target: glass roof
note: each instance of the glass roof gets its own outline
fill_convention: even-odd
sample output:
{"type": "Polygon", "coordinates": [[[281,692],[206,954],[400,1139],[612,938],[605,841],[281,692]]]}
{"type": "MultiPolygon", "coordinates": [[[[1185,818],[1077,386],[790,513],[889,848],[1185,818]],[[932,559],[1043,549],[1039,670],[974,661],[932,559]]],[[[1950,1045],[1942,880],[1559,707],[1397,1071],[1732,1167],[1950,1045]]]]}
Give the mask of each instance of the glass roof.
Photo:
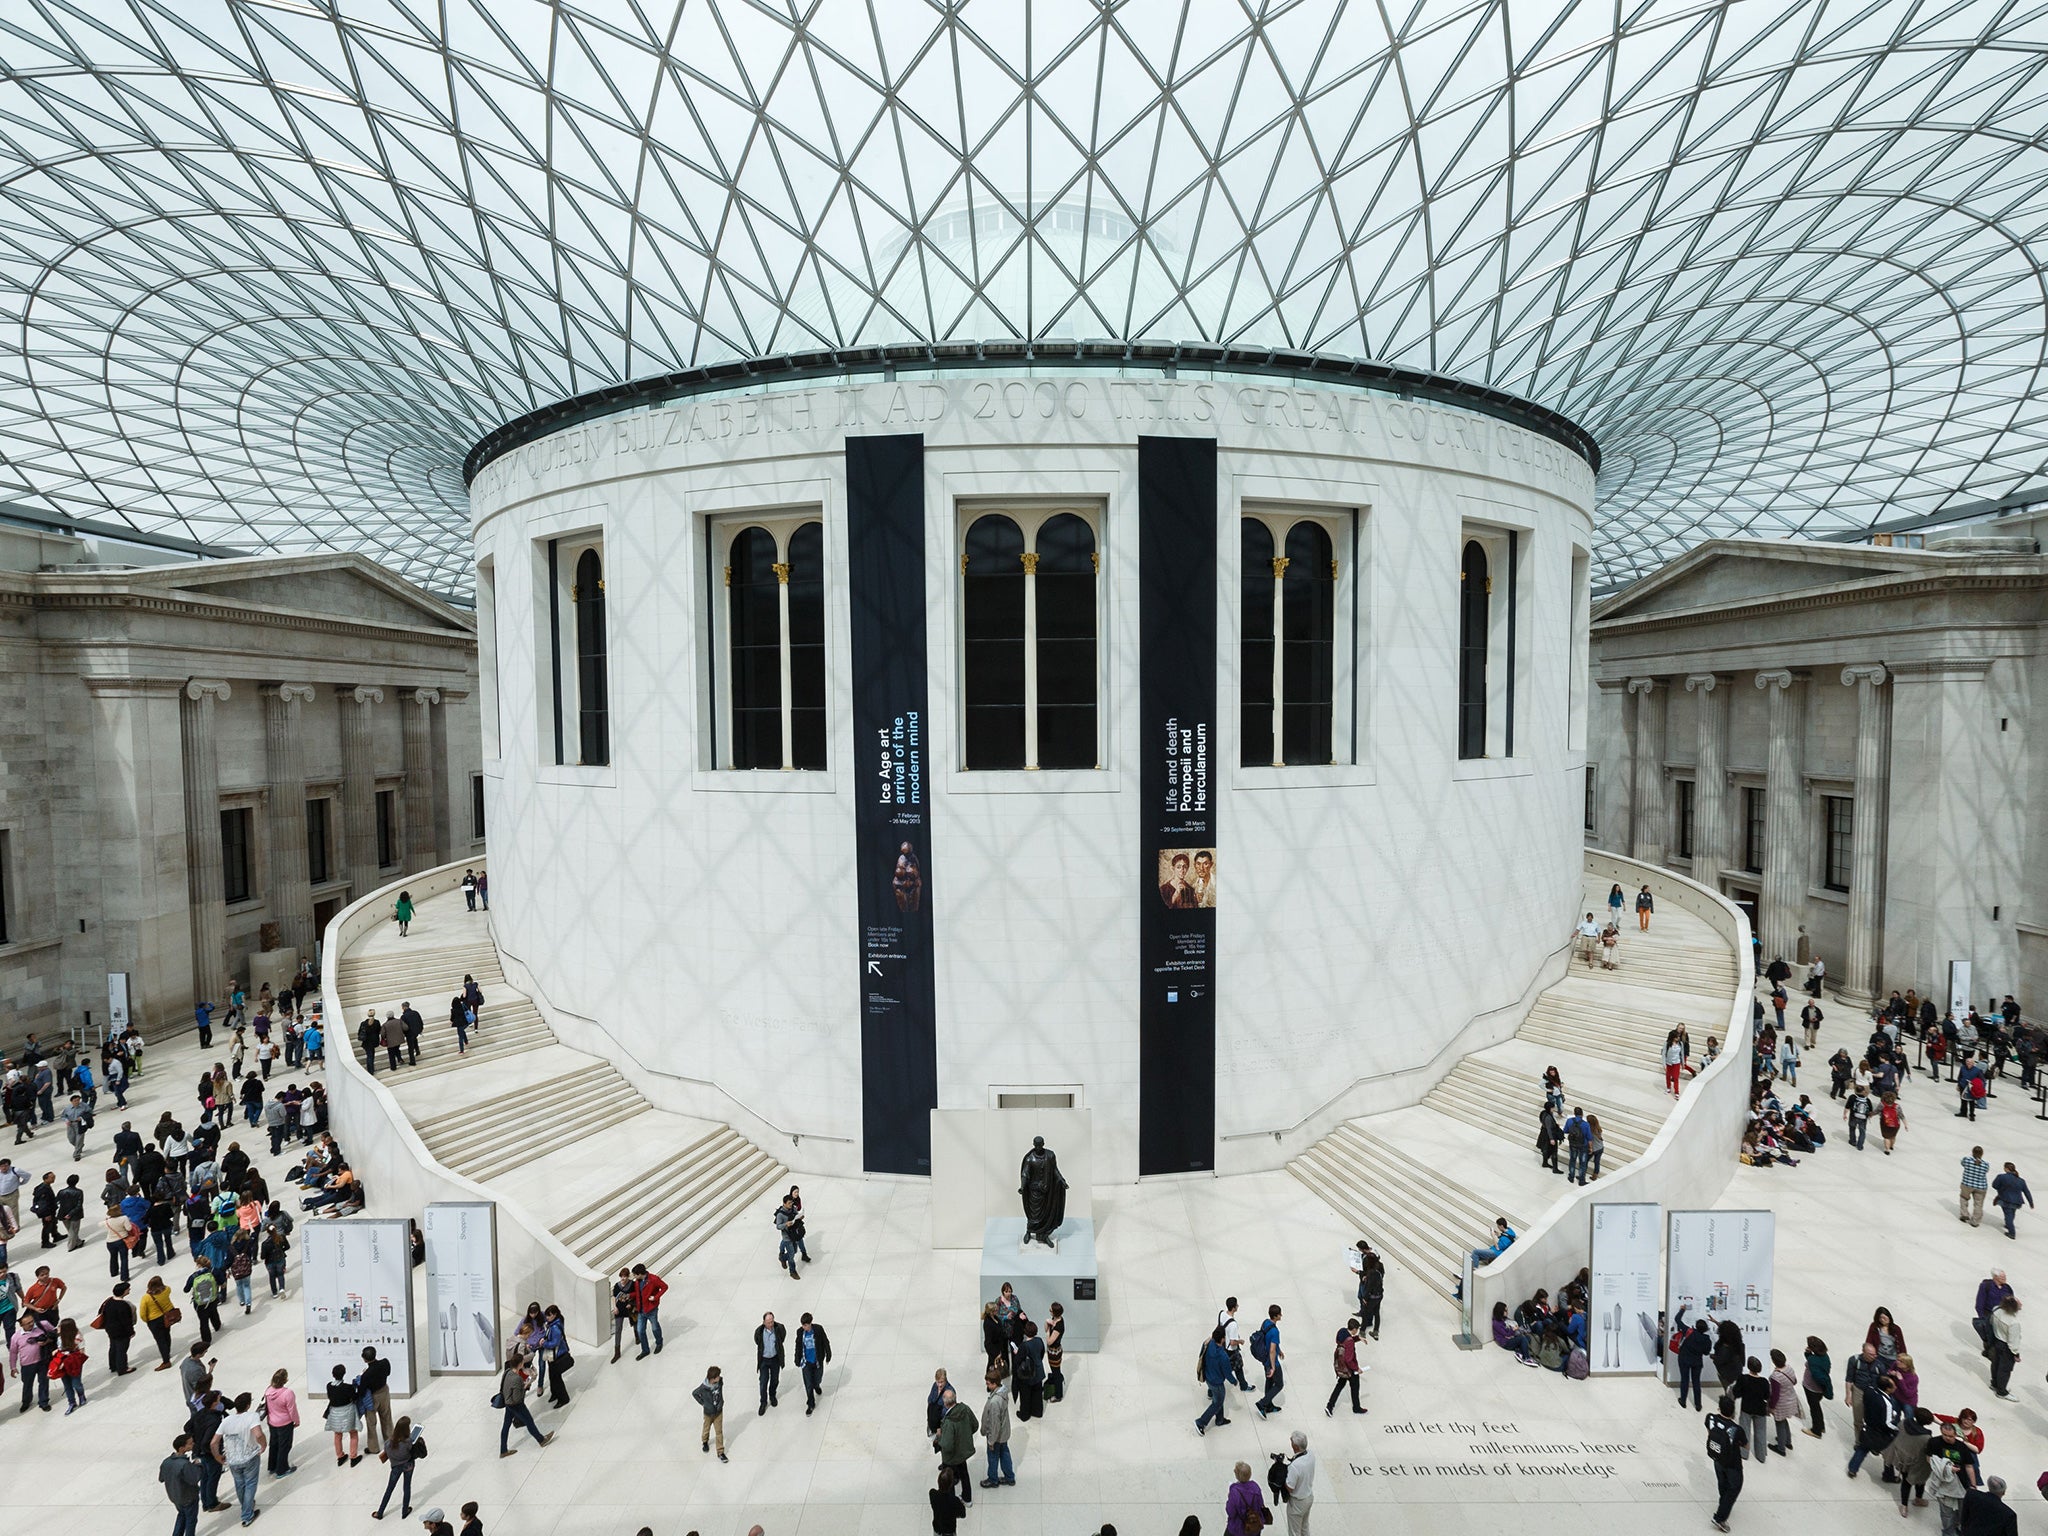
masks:
{"type": "Polygon", "coordinates": [[[568,394],[734,357],[871,343],[1057,336],[1272,346],[1390,361],[1494,385],[1573,416],[1603,447],[1596,582],[1625,582],[1707,535],[1825,533],[2033,487],[2048,460],[2043,253],[2048,251],[2048,6],[2033,0],[1394,0],[188,0],[8,0],[0,20],[0,499],[238,548],[357,548],[430,587],[469,585],[463,453],[486,430],[568,394]]]}

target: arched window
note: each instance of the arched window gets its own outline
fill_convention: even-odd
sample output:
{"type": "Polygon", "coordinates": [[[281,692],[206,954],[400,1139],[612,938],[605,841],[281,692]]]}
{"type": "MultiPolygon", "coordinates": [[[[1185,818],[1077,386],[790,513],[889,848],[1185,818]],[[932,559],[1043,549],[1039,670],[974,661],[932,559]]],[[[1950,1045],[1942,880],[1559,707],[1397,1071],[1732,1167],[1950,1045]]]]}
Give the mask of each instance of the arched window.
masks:
{"type": "Polygon", "coordinates": [[[1320,524],[1303,520],[1290,527],[1286,539],[1286,566],[1280,583],[1282,604],[1280,689],[1281,693],[1282,759],[1288,765],[1328,765],[1332,760],[1332,731],[1334,688],[1334,596],[1336,575],[1330,536],[1320,524]]]}
{"type": "Polygon", "coordinates": [[[578,558],[572,594],[576,640],[580,762],[584,765],[603,765],[609,763],[608,698],[606,655],[605,598],[601,558],[595,549],[586,549],[578,558]]]}
{"type": "Polygon", "coordinates": [[[1093,530],[1083,518],[1067,513],[1054,516],[1038,528],[1035,539],[1036,566],[1027,585],[1035,612],[1036,649],[1035,694],[1037,736],[1035,757],[1026,760],[1043,769],[1092,769],[1098,766],[1097,687],[1096,544],[1093,530]]]}
{"type": "Polygon", "coordinates": [[[728,653],[731,711],[731,766],[740,769],[779,769],[784,766],[782,709],[781,594],[774,537],[764,528],[747,526],[733,538],[728,555],[728,653]]]}
{"type": "Polygon", "coordinates": [[[1272,531],[1258,518],[1241,518],[1242,610],[1240,689],[1241,713],[1241,765],[1255,767],[1279,764],[1274,729],[1275,620],[1274,539],[1272,531]]]}
{"type": "Polygon", "coordinates": [[[787,619],[790,713],[788,763],[791,768],[821,770],[826,766],[827,736],[825,701],[826,679],[823,536],[822,524],[814,521],[801,524],[790,536],[788,547],[787,619]]]}
{"type": "Polygon", "coordinates": [[[1458,752],[1460,759],[1474,759],[1486,756],[1488,725],[1488,673],[1490,598],[1489,562],[1484,547],[1475,539],[1465,543],[1460,568],[1459,619],[1458,752]]]}
{"type": "Polygon", "coordinates": [[[1025,768],[1026,659],[1024,537],[1017,523],[1007,516],[992,514],[977,518],[967,530],[964,548],[964,623],[965,765],[971,769],[1025,768]]]}

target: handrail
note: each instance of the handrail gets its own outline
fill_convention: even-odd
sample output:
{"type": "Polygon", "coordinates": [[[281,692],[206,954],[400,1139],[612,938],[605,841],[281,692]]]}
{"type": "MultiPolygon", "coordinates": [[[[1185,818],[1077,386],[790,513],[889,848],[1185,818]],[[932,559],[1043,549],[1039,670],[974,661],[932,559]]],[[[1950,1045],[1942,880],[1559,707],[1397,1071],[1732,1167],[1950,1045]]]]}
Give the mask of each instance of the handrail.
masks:
{"type": "Polygon", "coordinates": [[[428,1149],[408,1115],[381,1081],[369,1074],[355,1054],[337,978],[346,945],[360,936],[368,913],[404,888],[421,898],[456,889],[465,870],[488,868],[486,859],[473,856],[441,866],[416,872],[358,898],[337,912],[324,930],[321,975],[323,1011],[335,1047],[328,1057],[331,1115],[352,1166],[365,1173],[370,1198],[398,1199],[409,1214],[433,1200],[491,1201],[509,1218],[498,1226],[500,1267],[508,1294],[549,1295],[561,1305],[572,1336],[583,1341],[601,1340],[607,1328],[609,1308],[607,1278],[585,1264],[522,1205],[445,1166],[428,1149]]]}
{"type": "MultiPolygon", "coordinates": [[[[1421,1063],[1358,1077],[1289,1126],[1231,1133],[1218,1137],[1225,1142],[1269,1136],[1280,1139],[1301,1129],[1361,1086],[1429,1070],[1455,1049],[1459,1055],[1469,1054],[1469,1050],[1459,1049],[1464,1032],[1479,1020],[1513,1007],[1529,993],[1526,986],[1517,999],[1476,1012],[1427,1059],[1421,1063]]],[[[1537,970],[1539,980],[1542,966],[1571,948],[1574,941],[1568,938],[1564,943],[1541,956],[1537,970]]]]}
{"type": "MultiPolygon", "coordinates": [[[[794,1146],[807,1139],[853,1145],[857,1138],[827,1133],[788,1130],[756,1111],[723,1085],[713,1081],[646,1066],[599,1021],[560,1007],[541,993],[536,982],[529,996],[545,1008],[578,1020],[603,1035],[612,1048],[636,1071],[647,1076],[656,1076],[711,1089],[729,1099],[738,1107],[779,1136],[787,1136],[794,1146]]],[[[532,968],[520,956],[506,948],[493,934],[493,940],[501,958],[510,958],[525,971],[529,980],[533,980],[532,968]]]]}
{"type": "Polygon", "coordinates": [[[1588,874],[1595,859],[1612,861],[1608,874],[1629,871],[1631,880],[1656,880],[1665,887],[1665,900],[1709,921],[1731,945],[1736,971],[1721,1055],[1695,1079],[1640,1157],[1594,1186],[1575,1186],[1555,1200],[1548,1211],[1497,1260],[1475,1271],[1470,1289],[1474,1318],[1489,1315],[1493,1301],[1512,1299],[1517,1278],[1526,1270],[1539,1276],[1520,1289],[1524,1295],[1547,1274],[1573,1274],[1590,1260],[1590,1204],[1637,1200],[1672,1209],[1674,1199],[1689,1207],[1709,1205],[1725,1190],[1736,1166],[1735,1151],[1748,1111],[1748,1068],[1755,973],[1747,919],[1735,905],[1712,889],[1674,871],[1606,851],[1588,849],[1588,874]],[[1575,1231],[1565,1227],[1574,1212],[1583,1219],[1575,1231]]]}

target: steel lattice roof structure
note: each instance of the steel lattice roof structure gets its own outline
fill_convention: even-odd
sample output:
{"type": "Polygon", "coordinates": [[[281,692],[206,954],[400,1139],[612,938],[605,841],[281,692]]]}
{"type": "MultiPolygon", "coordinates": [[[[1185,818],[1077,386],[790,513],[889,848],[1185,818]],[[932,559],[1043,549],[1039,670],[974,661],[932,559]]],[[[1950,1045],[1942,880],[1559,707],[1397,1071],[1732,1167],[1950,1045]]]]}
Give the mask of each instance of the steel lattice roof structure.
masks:
{"type": "Polygon", "coordinates": [[[1570,416],[1600,442],[1598,583],[1628,581],[1707,535],[1826,533],[2031,490],[2048,460],[2043,252],[2048,250],[2048,7],[2035,0],[456,0],[14,0],[0,8],[0,495],[51,512],[241,548],[357,548],[431,587],[468,586],[464,452],[492,428],[569,395],[724,360],[896,342],[1055,337],[1204,342],[1366,358],[1496,387],[1570,416]]]}

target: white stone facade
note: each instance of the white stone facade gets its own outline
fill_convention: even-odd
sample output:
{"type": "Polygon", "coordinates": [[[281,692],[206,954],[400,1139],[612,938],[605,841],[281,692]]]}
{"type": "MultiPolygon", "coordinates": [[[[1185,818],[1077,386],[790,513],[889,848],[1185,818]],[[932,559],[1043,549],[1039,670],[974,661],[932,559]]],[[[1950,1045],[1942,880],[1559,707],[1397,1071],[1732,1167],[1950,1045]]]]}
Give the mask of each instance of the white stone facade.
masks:
{"type": "MultiPolygon", "coordinates": [[[[1071,1090],[1094,1115],[1098,1179],[1136,1177],[1140,862],[1136,491],[1139,435],[1216,437],[1219,565],[1217,604],[1217,989],[1218,1167],[1273,1166],[1281,1159],[1270,1131],[1294,1126],[1362,1080],[1424,1063],[1473,1015],[1514,1001],[1567,934],[1580,882],[1579,796],[1588,705],[1582,666],[1592,473],[1570,449],[1504,419],[1327,384],[1097,373],[930,377],[705,395],[570,427],[485,464],[472,486],[496,935],[551,1009],[595,1021],[642,1064],[702,1085],[695,1112],[803,1134],[792,1165],[859,1167],[861,1053],[854,802],[871,777],[850,735],[844,445],[851,433],[922,432],[939,1108],[986,1108],[999,1090],[1071,1090]],[[1083,508],[1098,533],[1099,768],[1013,772],[963,768],[961,528],[973,509],[1083,508]],[[717,530],[794,516],[824,523],[828,755],[823,771],[734,771],[713,756],[723,593],[717,530]],[[1356,521],[1336,581],[1357,600],[1339,629],[1339,676],[1354,679],[1333,765],[1238,767],[1241,515],[1264,506],[1356,521]],[[1517,548],[1513,755],[1457,758],[1459,561],[1464,535],[1508,542],[1517,548]],[[610,763],[556,762],[545,543],[604,549],[610,763]]],[[[1495,627],[1495,711],[1507,694],[1504,625],[1495,627]]]]}
{"type": "Polygon", "coordinates": [[[1946,1004],[1950,961],[1970,961],[1976,1005],[2008,992],[2038,1007],[2048,986],[2048,832],[2048,726],[2032,718],[2048,653],[2048,561],[2039,554],[2041,528],[2008,519],[1993,537],[1935,538],[1923,549],[1727,540],[1708,542],[1595,608],[1592,641],[1596,702],[1587,836],[1595,845],[1683,870],[1750,907],[1765,961],[1821,955],[1832,987],[1856,1003],[1909,987],[1946,1004]],[[1762,794],[1761,849],[1748,837],[1747,794],[1762,794]],[[1830,858],[1830,812],[1838,832],[1830,858]]]}
{"type": "Polygon", "coordinates": [[[482,847],[471,818],[477,754],[473,620],[355,555],[255,558],[129,568],[91,564],[79,540],[0,530],[0,869],[6,913],[0,952],[0,1010],[13,1039],[108,1022],[108,972],[129,973],[133,1016],[144,1030],[189,1024],[199,994],[220,1002],[271,929],[277,945],[310,958],[318,924],[356,893],[482,847]],[[247,809],[246,881],[225,890],[220,810],[247,809]],[[324,861],[309,844],[308,801],[327,801],[324,861]],[[376,796],[390,791],[395,836],[378,857],[376,796]],[[420,738],[415,810],[407,817],[406,734],[420,738]]]}

